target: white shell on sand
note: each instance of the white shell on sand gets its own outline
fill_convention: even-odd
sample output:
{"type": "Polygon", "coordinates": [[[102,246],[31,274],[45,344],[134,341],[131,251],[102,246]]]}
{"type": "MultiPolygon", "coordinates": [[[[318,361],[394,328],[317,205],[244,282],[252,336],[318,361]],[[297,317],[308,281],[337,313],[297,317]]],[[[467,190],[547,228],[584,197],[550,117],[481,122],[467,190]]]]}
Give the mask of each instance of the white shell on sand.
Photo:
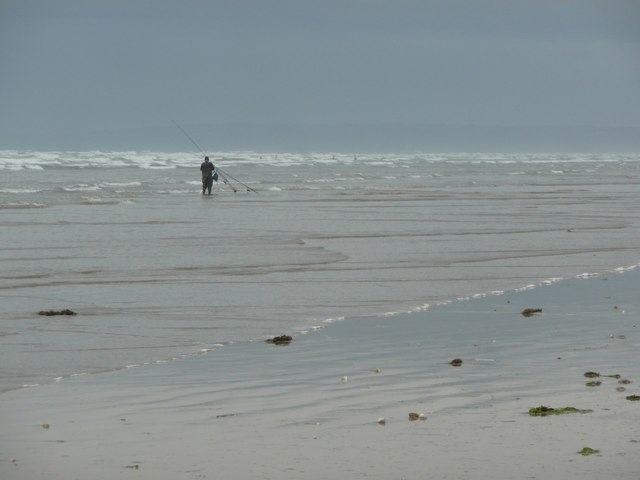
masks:
{"type": "Polygon", "coordinates": [[[383,417],[382,417],[377,420],[377,423],[381,425],[385,425],[386,423],[386,419],[383,417]]]}
{"type": "Polygon", "coordinates": [[[344,383],[348,382],[348,376],[345,376],[341,377],[341,382],[344,383]]]}

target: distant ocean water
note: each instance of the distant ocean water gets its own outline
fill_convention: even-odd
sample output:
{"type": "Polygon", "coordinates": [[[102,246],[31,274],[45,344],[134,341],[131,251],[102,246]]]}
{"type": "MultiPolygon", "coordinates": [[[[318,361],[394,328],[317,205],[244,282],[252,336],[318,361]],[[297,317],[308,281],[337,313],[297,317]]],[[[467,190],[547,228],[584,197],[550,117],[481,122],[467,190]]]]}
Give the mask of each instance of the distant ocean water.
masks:
{"type": "Polygon", "coordinates": [[[387,315],[424,309],[434,304],[532,286],[565,278],[633,267],[640,264],[640,155],[450,154],[286,154],[243,152],[211,152],[212,162],[253,190],[232,181],[236,194],[224,183],[215,184],[212,198],[200,196],[200,155],[189,153],[123,152],[50,152],[0,151],[0,391],[54,381],[73,375],[87,374],[204,354],[226,343],[257,340],[284,333],[294,334],[319,328],[337,319],[387,315]],[[38,310],[70,308],[79,314],[72,317],[42,317],[38,310]]]}

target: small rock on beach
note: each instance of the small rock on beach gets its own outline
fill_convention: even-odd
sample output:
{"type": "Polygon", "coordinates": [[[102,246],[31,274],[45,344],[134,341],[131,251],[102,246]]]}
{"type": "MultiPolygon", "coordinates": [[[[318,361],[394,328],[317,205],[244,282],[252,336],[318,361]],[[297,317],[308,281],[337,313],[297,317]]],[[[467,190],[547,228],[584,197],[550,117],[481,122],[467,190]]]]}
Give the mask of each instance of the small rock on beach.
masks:
{"type": "Polygon", "coordinates": [[[424,413],[418,413],[412,412],[408,414],[408,417],[410,421],[414,421],[419,420],[424,421],[428,418],[427,417],[424,413]]]}

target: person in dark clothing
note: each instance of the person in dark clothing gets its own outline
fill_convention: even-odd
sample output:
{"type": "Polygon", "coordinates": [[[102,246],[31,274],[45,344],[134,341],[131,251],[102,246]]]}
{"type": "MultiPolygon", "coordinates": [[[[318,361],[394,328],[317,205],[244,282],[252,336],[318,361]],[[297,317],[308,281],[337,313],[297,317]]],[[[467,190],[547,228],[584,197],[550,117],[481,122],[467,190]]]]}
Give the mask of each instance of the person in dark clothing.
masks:
{"type": "Polygon", "coordinates": [[[205,155],[204,161],[201,165],[200,169],[202,174],[202,194],[204,195],[206,190],[208,191],[208,195],[211,195],[211,191],[214,177],[215,170],[215,166],[209,161],[209,157],[205,155]]]}

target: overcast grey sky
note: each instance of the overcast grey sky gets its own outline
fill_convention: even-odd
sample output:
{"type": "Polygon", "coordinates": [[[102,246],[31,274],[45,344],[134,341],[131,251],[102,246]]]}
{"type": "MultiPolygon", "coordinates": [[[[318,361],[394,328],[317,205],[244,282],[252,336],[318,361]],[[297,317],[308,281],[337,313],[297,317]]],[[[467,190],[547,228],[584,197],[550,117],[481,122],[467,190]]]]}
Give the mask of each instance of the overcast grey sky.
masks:
{"type": "Polygon", "coordinates": [[[0,148],[105,149],[133,148],[187,150],[192,147],[170,121],[180,122],[206,149],[335,150],[562,150],[640,150],[640,0],[59,0],[0,0],[0,148]]]}

